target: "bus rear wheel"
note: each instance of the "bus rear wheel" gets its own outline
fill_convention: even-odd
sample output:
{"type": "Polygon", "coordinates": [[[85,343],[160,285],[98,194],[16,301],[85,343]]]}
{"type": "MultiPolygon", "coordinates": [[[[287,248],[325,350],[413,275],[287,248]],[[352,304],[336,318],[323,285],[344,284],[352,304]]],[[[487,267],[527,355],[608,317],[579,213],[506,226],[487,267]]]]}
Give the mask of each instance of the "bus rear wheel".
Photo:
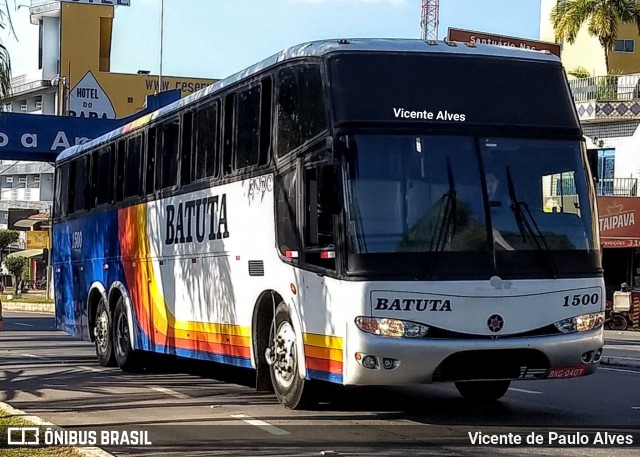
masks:
{"type": "Polygon", "coordinates": [[[115,308],[113,322],[113,339],[114,353],[117,364],[124,372],[136,372],[141,370],[138,358],[138,353],[133,348],[133,343],[130,338],[128,317],[123,297],[120,297],[115,308]]]}
{"type": "Polygon", "coordinates": [[[282,303],[276,309],[274,324],[272,324],[269,341],[270,347],[267,352],[267,360],[271,359],[269,364],[272,384],[277,398],[282,405],[290,409],[301,409],[311,406],[316,401],[309,383],[299,375],[299,365],[300,361],[297,349],[297,335],[292,324],[286,304],[282,303]]]}
{"type": "Polygon", "coordinates": [[[460,394],[466,399],[475,402],[479,402],[486,403],[496,401],[503,397],[506,393],[512,382],[507,380],[505,381],[501,380],[499,381],[474,381],[456,382],[455,385],[460,394]]]}
{"type": "Polygon", "coordinates": [[[94,340],[97,358],[101,366],[106,367],[111,367],[116,365],[116,361],[114,353],[111,335],[112,335],[112,321],[108,309],[106,301],[101,298],[97,308],[94,326],[93,330],[94,334],[94,340]]]}

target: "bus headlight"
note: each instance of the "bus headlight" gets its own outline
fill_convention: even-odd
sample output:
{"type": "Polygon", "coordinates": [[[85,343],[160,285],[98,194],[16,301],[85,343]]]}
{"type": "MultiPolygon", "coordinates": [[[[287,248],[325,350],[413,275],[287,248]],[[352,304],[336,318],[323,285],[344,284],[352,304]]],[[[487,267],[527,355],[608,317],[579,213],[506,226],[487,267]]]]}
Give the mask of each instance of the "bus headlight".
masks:
{"type": "Polygon", "coordinates": [[[604,312],[599,312],[597,313],[587,314],[562,320],[554,323],[555,327],[563,333],[581,332],[590,330],[601,327],[604,321],[604,312]]]}
{"type": "Polygon", "coordinates": [[[367,333],[376,335],[400,338],[402,337],[411,338],[417,338],[425,336],[429,330],[429,326],[413,322],[387,318],[380,318],[359,316],[354,320],[359,329],[367,333]]]}

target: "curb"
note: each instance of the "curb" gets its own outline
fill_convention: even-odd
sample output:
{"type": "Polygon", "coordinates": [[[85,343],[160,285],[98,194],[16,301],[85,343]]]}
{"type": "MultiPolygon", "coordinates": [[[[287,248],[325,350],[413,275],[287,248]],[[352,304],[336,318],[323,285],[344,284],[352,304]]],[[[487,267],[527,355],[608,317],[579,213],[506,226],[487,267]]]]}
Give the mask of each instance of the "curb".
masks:
{"type": "Polygon", "coordinates": [[[640,359],[636,358],[624,357],[602,356],[601,360],[601,364],[622,367],[631,368],[635,368],[640,369],[640,359]]]}
{"type": "Polygon", "coordinates": [[[51,314],[55,314],[55,307],[54,303],[33,303],[19,302],[3,301],[2,306],[3,310],[10,311],[22,311],[44,313],[51,314]]]}
{"type": "MultiPolygon", "coordinates": [[[[53,429],[65,430],[61,427],[46,421],[36,416],[29,415],[23,411],[15,408],[6,403],[0,402],[0,410],[12,416],[17,416],[21,419],[32,423],[38,426],[47,426],[53,429]]],[[[103,450],[103,449],[96,447],[78,447],[66,446],[86,457],[114,457],[114,455],[103,450]]]]}

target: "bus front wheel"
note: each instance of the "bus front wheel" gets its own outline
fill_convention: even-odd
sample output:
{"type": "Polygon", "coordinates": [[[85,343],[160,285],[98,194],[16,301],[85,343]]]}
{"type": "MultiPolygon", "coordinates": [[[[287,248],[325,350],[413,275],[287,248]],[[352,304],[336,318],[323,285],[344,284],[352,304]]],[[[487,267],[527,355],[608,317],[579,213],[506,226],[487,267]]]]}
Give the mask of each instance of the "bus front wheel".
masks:
{"type": "Polygon", "coordinates": [[[297,349],[297,335],[291,322],[286,303],[281,303],[276,310],[274,322],[271,327],[269,342],[270,346],[267,357],[270,361],[270,374],[275,393],[280,403],[290,409],[302,409],[309,406],[315,402],[311,387],[299,373],[299,365],[300,361],[297,349]]]}
{"type": "Polygon", "coordinates": [[[129,324],[126,308],[124,302],[124,298],[120,296],[115,308],[113,322],[113,342],[115,359],[119,367],[126,372],[135,372],[141,370],[137,358],[137,353],[133,348],[133,343],[130,339],[129,324]]]}
{"type": "Polygon", "coordinates": [[[512,381],[505,380],[507,381],[499,380],[501,381],[474,381],[456,382],[455,384],[458,391],[465,399],[476,402],[493,402],[503,397],[506,393],[512,381]]]}
{"type": "Polygon", "coordinates": [[[111,317],[108,311],[107,305],[105,300],[101,298],[97,308],[94,326],[94,340],[97,358],[101,366],[106,367],[116,366],[116,363],[111,335],[112,333],[112,322],[111,317]]]}

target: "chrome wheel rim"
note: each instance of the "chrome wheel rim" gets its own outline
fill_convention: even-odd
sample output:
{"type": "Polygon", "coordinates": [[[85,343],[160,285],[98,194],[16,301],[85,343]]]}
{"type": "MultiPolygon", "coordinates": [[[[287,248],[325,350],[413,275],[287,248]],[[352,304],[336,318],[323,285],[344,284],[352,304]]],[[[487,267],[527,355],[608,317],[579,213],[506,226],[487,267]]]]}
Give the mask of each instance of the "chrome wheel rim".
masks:
{"type": "Polygon", "coordinates": [[[107,312],[104,308],[99,315],[96,321],[95,332],[95,336],[96,346],[100,355],[106,354],[108,346],[109,331],[108,330],[108,316],[107,312]]]}
{"type": "Polygon", "coordinates": [[[293,328],[289,322],[282,322],[278,328],[275,344],[275,360],[273,365],[276,381],[283,388],[289,388],[294,381],[297,367],[296,344],[296,336],[293,328]]]}

